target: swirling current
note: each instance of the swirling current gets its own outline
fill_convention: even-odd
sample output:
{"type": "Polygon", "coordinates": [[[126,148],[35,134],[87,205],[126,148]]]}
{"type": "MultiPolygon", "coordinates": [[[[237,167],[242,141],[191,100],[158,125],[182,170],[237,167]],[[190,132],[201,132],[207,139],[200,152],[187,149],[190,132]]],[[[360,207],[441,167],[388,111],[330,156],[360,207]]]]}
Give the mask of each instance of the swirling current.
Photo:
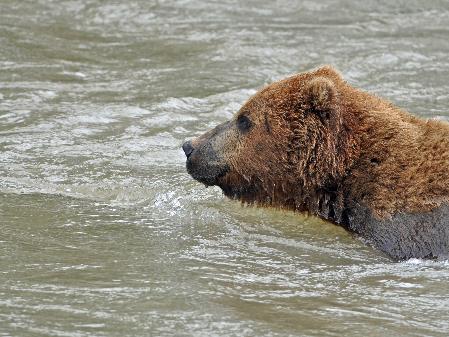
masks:
{"type": "Polygon", "coordinates": [[[390,99],[395,104],[421,117],[449,120],[449,4],[445,1],[265,1],[133,0],[125,2],[93,0],[0,0],[0,336],[361,336],[447,336],[449,332],[449,262],[410,260],[396,264],[341,228],[316,219],[274,210],[243,207],[237,202],[226,200],[218,188],[205,188],[187,175],[181,143],[230,118],[246,99],[267,83],[324,64],[333,64],[353,85],[390,99]]]}

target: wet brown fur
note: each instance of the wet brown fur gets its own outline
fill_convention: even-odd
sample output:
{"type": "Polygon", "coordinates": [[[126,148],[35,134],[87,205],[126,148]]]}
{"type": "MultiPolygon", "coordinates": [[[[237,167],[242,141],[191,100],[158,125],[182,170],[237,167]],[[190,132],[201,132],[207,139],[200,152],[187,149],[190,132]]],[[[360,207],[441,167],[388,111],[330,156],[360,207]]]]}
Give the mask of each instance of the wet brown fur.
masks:
{"type": "MultiPolygon", "coordinates": [[[[441,121],[419,119],[400,109],[385,100],[352,87],[332,67],[326,66],[311,72],[298,74],[270,85],[260,91],[246,103],[235,117],[234,122],[241,115],[247,115],[254,125],[246,135],[233,134],[223,141],[232,143],[232,150],[223,155],[231,168],[217,183],[229,197],[238,199],[245,203],[289,209],[312,214],[328,220],[360,233],[368,232],[360,223],[371,224],[370,235],[383,236],[376,233],[376,226],[397,226],[388,236],[398,236],[399,238],[373,238],[379,241],[378,246],[389,245],[403,245],[401,252],[393,253],[394,247],[382,249],[395,258],[421,257],[434,256],[440,247],[429,252],[424,248],[418,253],[408,252],[407,243],[396,243],[403,236],[412,236],[411,232],[420,231],[418,221],[412,228],[402,223],[399,215],[427,214],[449,205],[449,124],[441,121]]],[[[449,225],[443,212],[439,217],[444,235],[449,235],[449,225]]]]}
{"type": "Polygon", "coordinates": [[[300,74],[272,84],[259,92],[244,105],[238,115],[246,114],[256,121],[256,128],[239,145],[230,159],[233,169],[225,178],[222,186],[254,186],[237,198],[249,203],[264,204],[297,210],[309,210],[308,204],[319,204],[320,191],[341,189],[342,198],[349,198],[368,207],[379,217],[387,217],[397,212],[426,212],[449,201],[449,125],[445,122],[419,119],[394,106],[390,102],[352,87],[331,67],[324,67],[312,72],[300,74]],[[267,123],[262,117],[269,120],[271,133],[257,124],[267,123]]]}

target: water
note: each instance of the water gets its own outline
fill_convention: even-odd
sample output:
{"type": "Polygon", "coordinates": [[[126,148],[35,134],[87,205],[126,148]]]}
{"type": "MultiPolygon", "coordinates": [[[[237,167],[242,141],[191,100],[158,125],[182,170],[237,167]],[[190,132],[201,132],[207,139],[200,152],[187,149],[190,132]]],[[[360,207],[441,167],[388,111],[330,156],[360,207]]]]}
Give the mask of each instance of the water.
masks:
{"type": "Polygon", "coordinates": [[[248,208],[224,199],[219,190],[196,183],[185,173],[182,142],[229,118],[251,94],[268,82],[327,63],[335,65],[352,84],[380,95],[418,115],[449,120],[449,4],[445,1],[320,1],[174,1],[100,1],[0,0],[0,336],[361,336],[447,336],[449,332],[449,263],[412,260],[396,264],[342,229],[319,220],[273,210],[248,208]]]}

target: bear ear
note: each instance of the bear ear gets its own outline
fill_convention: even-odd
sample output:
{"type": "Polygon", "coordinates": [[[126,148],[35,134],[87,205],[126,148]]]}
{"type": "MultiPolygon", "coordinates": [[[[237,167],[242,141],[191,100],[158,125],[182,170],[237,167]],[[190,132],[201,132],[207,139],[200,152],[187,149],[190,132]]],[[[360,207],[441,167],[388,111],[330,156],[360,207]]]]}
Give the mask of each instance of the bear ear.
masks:
{"type": "Polygon", "coordinates": [[[305,102],[308,109],[325,119],[329,119],[332,113],[335,109],[337,101],[337,91],[335,85],[333,81],[325,77],[318,76],[312,79],[306,84],[305,89],[305,102]]]}

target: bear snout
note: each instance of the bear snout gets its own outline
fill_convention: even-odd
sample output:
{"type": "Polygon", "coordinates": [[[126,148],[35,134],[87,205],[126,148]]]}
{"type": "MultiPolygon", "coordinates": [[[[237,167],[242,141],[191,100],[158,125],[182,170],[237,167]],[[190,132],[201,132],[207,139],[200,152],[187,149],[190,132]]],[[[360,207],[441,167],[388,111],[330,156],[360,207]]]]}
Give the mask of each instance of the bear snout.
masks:
{"type": "Polygon", "coordinates": [[[191,141],[186,141],[182,146],[182,148],[187,158],[189,158],[192,153],[194,150],[194,148],[191,141]]]}
{"type": "Polygon", "coordinates": [[[226,162],[226,161],[217,154],[209,142],[197,143],[197,139],[192,139],[194,140],[186,141],[182,146],[183,150],[187,158],[186,165],[187,172],[196,180],[201,182],[209,186],[217,184],[219,179],[225,175],[229,171],[229,167],[226,162]]]}

